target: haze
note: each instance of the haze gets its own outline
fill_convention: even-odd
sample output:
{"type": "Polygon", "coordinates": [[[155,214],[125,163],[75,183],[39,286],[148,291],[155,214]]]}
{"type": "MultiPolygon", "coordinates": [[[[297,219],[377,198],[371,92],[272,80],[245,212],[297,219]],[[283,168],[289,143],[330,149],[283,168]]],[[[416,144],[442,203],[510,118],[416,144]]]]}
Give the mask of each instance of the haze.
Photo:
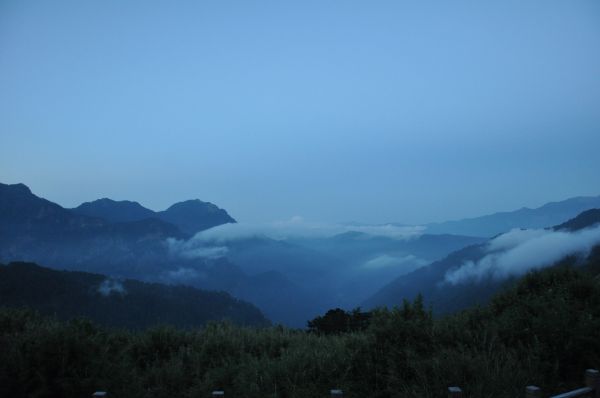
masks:
{"type": "Polygon", "coordinates": [[[151,208],[162,209],[176,201],[195,197],[220,205],[239,221],[256,222],[301,216],[307,220],[422,223],[477,215],[581,195],[598,195],[600,133],[600,3],[596,1],[546,1],[446,2],[249,2],[60,1],[48,2],[8,1],[0,2],[0,182],[25,182],[37,194],[68,207],[101,197],[136,200],[151,208]]]}

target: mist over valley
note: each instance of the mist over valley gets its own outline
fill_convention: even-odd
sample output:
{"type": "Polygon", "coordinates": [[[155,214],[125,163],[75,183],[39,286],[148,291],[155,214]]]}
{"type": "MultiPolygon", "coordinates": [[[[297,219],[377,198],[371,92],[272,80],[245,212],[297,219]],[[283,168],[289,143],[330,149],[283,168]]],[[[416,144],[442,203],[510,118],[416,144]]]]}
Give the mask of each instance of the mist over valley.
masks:
{"type": "MultiPolygon", "coordinates": [[[[73,209],[67,209],[35,195],[23,184],[11,185],[1,184],[0,189],[0,207],[2,218],[0,258],[3,263],[25,261],[56,269],[99,273],[116,278],[130,278],[146,282],[188,286],[204,290],[223,291],[257,306],[272,323],[304,329],[308,321],[332,308],[349,310],[359,307],[367,309],[382,305],[393,307],[421,293],[436,312],[446,312],[467,307],[474,302],[484,302],[496,289],[488,285],[501,285],[504,280],[520,276],[531,270],[550,266],[571,255],[585,259],[600,241],[600,236],[590,220],[575,230],[525,229],[533,218],[551,219],[553,223],[566,222],[588,206],[600,204],[600,197],[571,199],[530,210],[520,219],[523,210],[504,213],[506,231],[491,239],[450,233],[431,234],[427,225],[408,226],[390,223],[381,225],[312,223],[296,217],[287,221],[259,224],[238,223],[225,209],[196,199],[178,203],[161,212],[153,212],[136,202],[105,199],[85,203],[73,209]],[[470,285],[476,290],[485,285],[485,293],[466,294],[470,285]],[[456,290],[468,297],[453,303],[456,290]],[[556,208],[555,215],[548,208],[556,208]]],[[[462,222],[453,222],[457,230],[462,230],[462,222]]]]}

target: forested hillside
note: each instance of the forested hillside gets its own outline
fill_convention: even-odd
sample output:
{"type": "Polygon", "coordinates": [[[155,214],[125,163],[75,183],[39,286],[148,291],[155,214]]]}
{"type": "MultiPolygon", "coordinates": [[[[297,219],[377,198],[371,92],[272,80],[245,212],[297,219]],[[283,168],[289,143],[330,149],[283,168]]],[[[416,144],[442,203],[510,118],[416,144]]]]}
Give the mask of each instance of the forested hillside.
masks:
{"type": "Polygon", "coordinates": [[[77,317],[86,317],[102,325],[132,329],[145,329],[152,326],[163,325],[170,325],[182,328],[197,328],[212,320],[228,319],[235,323],[246,325],[264,326],[270,323],[255,306],[245,302],[238,300],[223,292],[211,292],[188,287],[145,283],[137,281],[112,279],[102,275],[80,272],[52,270],[28,263],[12,263],[7,265],[0,265],[0,306],[32,308],[44,314],[56,316],[58,319],[67,320],[77,317]]]}
{"type": "Polygon", "coordinates": [[[398,305],[404,299],[412,300],[419,294],[423,295],[427,304],[432,306],[437,314],[449,313],[487,302],[494,293],[511,284],[528,269],[542,268],[558,264],[570,264],[574,266],[584,263],[592,265],[598,263],[600,256],[600,231],[598,227],[600,220],[600,209],[590,209],[557,226],[536,230],[514,230],[496,237],[484,243],[470,246],[452,253],[446,257],[427,266],[393,280],[363,303],[366,308],[398,305]],[[451,278],[464,270],[471,271],[458,280],[451,278]]]}

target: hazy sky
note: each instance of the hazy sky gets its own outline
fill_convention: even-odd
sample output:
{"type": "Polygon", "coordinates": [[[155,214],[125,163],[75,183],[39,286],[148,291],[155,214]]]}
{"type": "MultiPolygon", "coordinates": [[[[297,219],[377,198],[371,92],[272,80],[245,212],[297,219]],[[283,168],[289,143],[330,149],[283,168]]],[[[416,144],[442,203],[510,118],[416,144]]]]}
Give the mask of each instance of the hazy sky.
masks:
{"type": "Polygon", "coordinates": [[[571,196],[600,194],[600,0],[476,1],[188,1],[52,1],[0,0],[0,182],[24,182],[37,194],[67,206],[102,197],[136,200],[151,208],[161,209],[176,201],[195,197],[217,203],[239,220],[253,222],[301,216],[308,220],[420,223],[537,205],[571,196]]]}

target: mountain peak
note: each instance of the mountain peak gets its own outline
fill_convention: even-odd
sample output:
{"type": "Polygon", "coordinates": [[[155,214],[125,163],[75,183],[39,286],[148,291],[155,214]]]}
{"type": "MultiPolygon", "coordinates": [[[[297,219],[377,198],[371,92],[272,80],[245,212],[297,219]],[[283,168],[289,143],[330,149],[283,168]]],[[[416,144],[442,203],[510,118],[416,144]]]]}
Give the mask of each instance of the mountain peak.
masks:
{"type": "Polygon", "coordinates": [[[8,193],[11,192],[14,194],[19,194],[32,195],[32,193],[29,187],[22,183],[10,184],[6,184],[0,183],[0,192],[4,193],[8,193]]]}
{"type": "Polygon", "coordinates": [[[76,230],[85,225],[100,226],[103,220],[74,214],[57,204],[36,196],[25,184],[0,184],[0,234],[13,238],[22,232],[27,234],[34,233],[46,236],[59,234],[63,232],[76,230]]]}
{"type": "Polygon", "coordinates": [[[175,203],[169,207],[166,211],[181,209],[192,210],[197,209],[216,211],[220,210],[218,206],[210,202],[205,202],[199,199],[191,199],[175,203]]]}
{"type": "Polygon", "coordinates": [[[124,200],[122,201],[117,201],[107,198],[103,198],[94,201],[82,203],[81,205],[71,210],[76,213],[89,216],[102,218],[111,222],[124,222],[139,221],[150,218],[156,217],[156,214],[151,210],[144,207],[137,202],[124,200]]]}
{"type": "Polygon", "coordinates": [[[220,208],[214,204],[209,202],[205,202],[198,199],[191,199],[174,204],[164,211],[157,213],[160,218],[177,225],[185,232],[190,233],[194,233],[223,224],[237,222],[225,210],[220,208]]]}
{"type": "Polygon", "coordinates": [[[226,223],[235,223],[236,221],[224,210],[212,203],[203,201],[199,199],[193,199],[175,203],[165,210],[160,212],[155,212],[134,201],[123,200],[119,201],[108,198],[102,198],[90,202],[86,202],[71,210],[76,213],[83,215],[101,218],[111,222],[128,222],[139,221],[151,218],[156,218],[174,225],[187,234],[194,234],[202,230],[226,223]]]}
{"type": "Polygon", "coordinates": [[[137,206],[142,207],[139,203],[135,201],[123,200],[116,200],[106,197],[88,202],[85,202],[81,204],[84,205],[88,204],[107,205],[133,205],[137,206]]]}

